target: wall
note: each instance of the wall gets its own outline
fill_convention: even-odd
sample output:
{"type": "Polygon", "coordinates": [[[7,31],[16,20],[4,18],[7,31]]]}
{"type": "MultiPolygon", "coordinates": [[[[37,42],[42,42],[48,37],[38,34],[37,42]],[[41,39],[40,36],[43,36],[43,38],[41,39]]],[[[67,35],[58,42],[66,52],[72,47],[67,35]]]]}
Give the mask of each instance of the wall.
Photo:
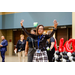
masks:
{"type": "Polygon", "coordinates": [[[0,14],[0,29],[2,29],[2,12],[0,12],[1,16],[0,14]]]}
{"type": "Polygon", "coordinates": [[[7,36],[6,36],[8,43],[8,48],[7,52],[9,56],[12,56],[13,52],[13,31],[11,30],[7,30],[7,36]],[[12,42],[9,41],[10,39],[11,41],[12,42]]]}
{"type": "Polygon", "coordinates": [[[45,26],[52,26],[53,24],[53,20],[56,19],[59,23],[59,25],[72,25],[72,12],[24,12],[20,13],[16,13],[12,14],[14,13],[10,14],[2,15],[2,25],[0,25],[1,26],[3,27],[1,28],[0,29],[10,29],[21,28],[20,23],[21,19],[24,19],[24,27],[29,28],[29,27],[33,27],[33,22],[38,22],[38,24],[43,24],[45,26]]]}
{"type": "Polygon", "coordinates": [[[72,38],[75,39],[75,12],[72,12],[72,38]]]}
{"type": "Polygon", "coordinates": [[[42,24],[46,26],[50,26],[53,25],[53,20],[56,19],[59,23],[59,25],[71,25],[72,23],[72,12],[29,12],[29,13],[35,22],[36,21],[40,23],[38,24],[42,24]]]}

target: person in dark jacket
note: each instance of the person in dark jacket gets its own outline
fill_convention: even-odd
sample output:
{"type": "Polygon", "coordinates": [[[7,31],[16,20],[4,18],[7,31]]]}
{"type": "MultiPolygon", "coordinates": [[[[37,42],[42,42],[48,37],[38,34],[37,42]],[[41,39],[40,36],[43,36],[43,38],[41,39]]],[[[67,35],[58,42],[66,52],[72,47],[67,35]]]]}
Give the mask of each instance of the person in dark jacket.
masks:
{"type": "Polygon", "coordinates": [[[2,62],[5,62],[5,53],[7,50],[8,43],[4,36],[1,36],[1,39],[2,41],[0,45],[1,56],[2,58],[2,62]]]}
{"type": "Polygon", "coordinates": [[[20,40],[18,40],[16,47],[14,51],[15,53],[15,51],[18,52],[18,56],[19,62],[23,61],[24,63],[25,61],[25,50],[26,40],[24,40],[24,35],[22,33],[20,36],[20,40]],[[22,56],[22,61],[21,59],[21,54],[22,56]]]}
{"type": "MultiPolygon", "coordinates": [[[[52,62],[52,58],[54,57],[55,50],[54,46],[55,42],[55,39],[52,37],[48,39],[47,42],[46,46],[47,48],[47,53],[49,62],[52,62]]],[[[51,33],[51,31],[48,31],[47,34],[50,35],[51,33]]]]}
{"type": "Polygon", "coordinates": [[[53,36],[53,35],[57,29],[57,26],[58,24],[56,20],[54,20],[54,28],[51,34],[49,35],[43,35],[44,30],[44,26],[42,25],[38,25],[36,29],[36,35],[32,34],[28,32],[27,32],[26,28],[23,27],[23,23],[24,21],[23,19],[20,23],[22,27],[22,28],[26,34],[34,39],[35,41],[36,52],[34,54],[33,58],[33,62],[48,62],[47,52],[46,51],[46,46],[45,48],[46,44],[47,39],[48,39],[53,36]]]}

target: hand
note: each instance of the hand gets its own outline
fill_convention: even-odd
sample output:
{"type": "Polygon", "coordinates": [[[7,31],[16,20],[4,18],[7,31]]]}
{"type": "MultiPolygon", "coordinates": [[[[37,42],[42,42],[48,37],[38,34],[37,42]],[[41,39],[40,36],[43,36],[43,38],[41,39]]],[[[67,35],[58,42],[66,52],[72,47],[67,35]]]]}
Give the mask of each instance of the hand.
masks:
{"type": "Polygon", "coordinates": [[[14,52],[16,51],[17,53],[17,49],[15,49],[14,52]]]}
{"type": "Polygon", "coordinates": [[[23,21],[22,19],[20,23],[21,25],[22,27],[23,25],[24,19],[23,21]]]}
{"type": "Polygon", "coordinates": [[[51,52],[51,47],[50,50],[51,52]]]}
{"type": "Polygon", "coordinates": [[[53,21],[54,25],[54,29],[55,27],[56,29],[58,24],[56,20],[53,21]]]}
{"type": "Polygon", "coordinates": [[[3,47],[3,45],[0,45],[0,47],[3,47]]]}
{"type": "Polygon", "coordinates": [[[25,56],[27,56],[27,54],[29,53],[25,52],[25,56]]]}

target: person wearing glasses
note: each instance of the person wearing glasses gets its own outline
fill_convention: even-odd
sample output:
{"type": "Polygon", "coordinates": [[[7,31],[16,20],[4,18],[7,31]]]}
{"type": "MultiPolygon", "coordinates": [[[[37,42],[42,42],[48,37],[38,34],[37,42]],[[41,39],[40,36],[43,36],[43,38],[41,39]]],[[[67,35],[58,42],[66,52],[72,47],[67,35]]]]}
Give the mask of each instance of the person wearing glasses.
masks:
{"type": "Polygon", "coordinates": [[[36,29],[36,35],[34,34],[30,34],[32,33],[27,32],[26,28],[23,27],[23,24],[24,20],[20,20],[22,21],[20,23],[22,28],[27,35],[31,37],[35,40],[35,44],[36,50],[33,57],[33,62],[48,62],[47,50],[46,52],[47,48],[46,50],[46,43],[47,39],[51,38],[57,29],[57,26],[58,24],[56,20],[54,20],[54,28],[50,35],[43,35],[44,30],[44,26],[42,25],[38,25],[36,29]]]}

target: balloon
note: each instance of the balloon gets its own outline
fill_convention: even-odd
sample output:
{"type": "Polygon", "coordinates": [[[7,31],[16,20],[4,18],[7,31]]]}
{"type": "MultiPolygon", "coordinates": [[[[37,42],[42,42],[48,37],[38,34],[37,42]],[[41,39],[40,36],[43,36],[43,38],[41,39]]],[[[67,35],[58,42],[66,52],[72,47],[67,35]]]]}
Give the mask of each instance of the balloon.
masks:
{"type": "Polygon", "coordinates": [[[64,59],[62,59],[62,62],[66,62],[66,60],[64,59]]]}
{"type": "Polygon", "coordinates": [[[67,55],[67,52],[62,52],[62,55],[67,55]]]}
{"type": "Polygon", "coordinates": [[[61,60],[57,58],[56,60],[57,62],[61,62],[61,60]]]}
{"type": "Polygon", "coordinates": [[[55,62],[57,62],[56,60],[55,62]]]}
{"type": "Polygon", "coordinates": [[[60,52],[60,55],[62,55],[62,52],[60,52]]]}
{"type": "Polygon", "coordinates": [[[72,60],[71,62],[75,62],[75,61],[72,60]]]}
{"type": "Polygon", "coordinates": [[[68,51],[67,56],[69,56],[70,58],[71,54],[70,51],[69,53],[68,51]]]}
{"type": "Polygon", "coordinates": [[[59,52],[62,52],[63,51],[62,48],[64,41],[64,39],[62,38],[60,39],[59,50],[58,48],[59,52]]]}
{"type": "Polygon", "coordinates": [[[73,41],[73,39],[68,39],[70,40],[66,42],[65,47],[66,51],[69,52],[73,53],[75,51],[72,49],[70,49],[70,45],[73,41]]]}
{"type": "Polygon", "coordinates": [[[62,57],[62,55],[58,55],[58,56],[59,61],[62,57]]]}
{"type": "Polygon", "coordinates": [[[57,50],[56,55],[60,55],[60,52],[58,51],[57,50]]]}
{"type": "Polygon", "coordinates": [[[74,52],[75,50],[75,39],[73,39],[72,45],[74,52]]]}
{"type": "Polygon", "coordinates": [[[59,56],[55,54],[55,59],[59,58],[57,57],[59,56]]]}
{"type": "Polygon", "coordinates": [[[62,57],[67,60],[69,59],[69,57],[65,55],[62,57]]]}
{"type": "Polygon", "coordinates": [[[73,61],[75,61],[75,57],[73,57],[73,61]]]}
{"type": "Polygon", "coordinates": [[[72,56],[75,57],[75,52],[74,53],[73,51],[72,56]]]}
{"type": "Polygon", "coordinates": [[[55,51],[57,51],[57,47],[56,38],[55,40],[55,44],[54,45],[55,51]]]}
{"type": "Polygon", "coordinates": [[[73,59],[72,55],[71,57],[70,55],[69,60],[72,61],[73,59]]]}
{"type": "Polygon", "coordinates": [[[70,60],[66,60],[66,62],[72,62],[70,60]]]}

